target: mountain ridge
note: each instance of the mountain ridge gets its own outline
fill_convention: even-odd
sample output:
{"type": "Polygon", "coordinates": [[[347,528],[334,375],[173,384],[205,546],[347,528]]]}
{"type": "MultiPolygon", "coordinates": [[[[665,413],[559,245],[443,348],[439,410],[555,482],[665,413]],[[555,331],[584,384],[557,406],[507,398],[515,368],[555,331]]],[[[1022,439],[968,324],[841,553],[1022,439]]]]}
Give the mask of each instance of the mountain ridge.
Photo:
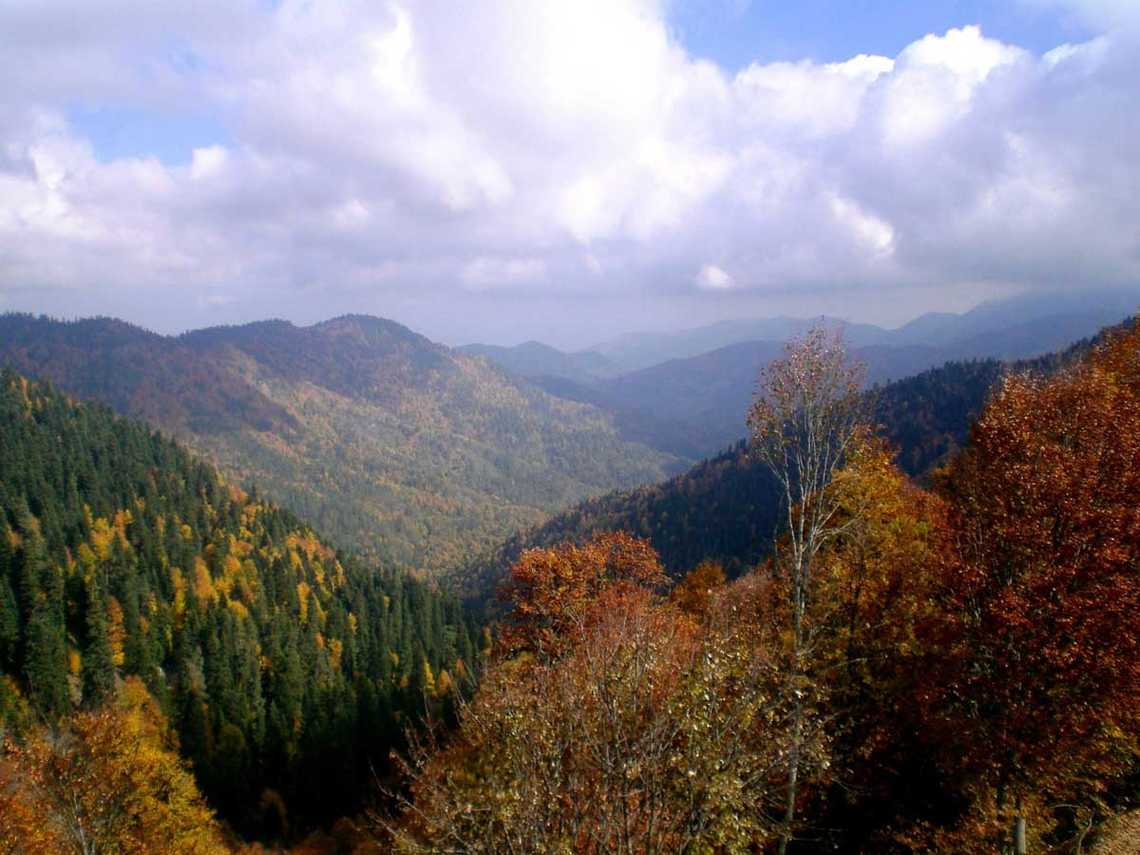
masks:
{"type": "Polygon", "coordinates": [[[485,547],[512,531],[586,496],[657,479],[684,465],[679,458],[621,438],[611,415],[592,405],[557,398],[483,360],[457,353],[393,321],[351,314],[308,326],[273,320],[164,336],[109,319],[68,322],[11,314],[0,316],[0,362],[29,375],[46,378],[72,394],[101,401],[175,435],[239,479],[252,479],[344,544],[407,566],[433,571],[456,565],[468,549],[485,547]]]}

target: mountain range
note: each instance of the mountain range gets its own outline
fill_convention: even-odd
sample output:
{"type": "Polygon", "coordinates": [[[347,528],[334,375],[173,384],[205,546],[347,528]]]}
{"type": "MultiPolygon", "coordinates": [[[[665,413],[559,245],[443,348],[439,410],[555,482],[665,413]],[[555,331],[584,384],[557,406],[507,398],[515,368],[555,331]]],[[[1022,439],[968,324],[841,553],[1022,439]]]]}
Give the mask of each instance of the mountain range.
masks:
{"type": "Polygon", "coordinates": [[[988,302],[964,314],[930,313],[894,330],[825,317],[813,319],[782,318],[728,321],[682,332],[632,334],[584,351],[566,354],[543,346],[541,359],[530,358],[538,351],[533,342],[515,348],[468,346],[467,352],[480,354],[555,395],[610,410],[625,439],[647,444],[683,458],[698,459],[716,454],[746,435],[744,417],[761,368],[781,353],[785,342],[818,323],[840,331],[854,358],[866,364],[868,384],[885,384],[950,362],[977,359],[1019,360],[1057,351],[1131,315],[1140,304],[1140,292],[1118,291],[1079,295],[1033,295],[988,302]]]}
{"type": "Polygon", "coordinates": [[[616,488],[656,481],[684,467],[681,458],[621,438],[613,414],[591,405],[553,396],[487,362],[438,345],[392,321],[353,315],[302,328],[280,320],[202,330],[173,338],[106,318],[69,322],[12,314],[0,317],[0,362],[26,375],[49,380],[74,396],[98,400],[174,435],[240,480],[251,479],[343,544],[404,566],[431,571],[460,564],[471,550],[480,550],[576,501],[616,488]]]}
{"type": "Polygon", "coordinates": [[[876,346],[899,347],[913,345],[936,348],[954,346],[962,357],[1020,358],[1054,350],[1133,314],[1140,308],[1140,288],[1125,288],[1108,291],[1091,289],[1074,292],[1031,293],[987,301],[962,314],[940,312],[926,313],[895,329],[829,317],[803,318],[784,317],[731,320],[677,332],[627,334],[573,354],[584,367],[587,355],[602,355],[607,361],[609,374],[634,371],[667,361],[692,357],[746,341],[784,341],[819,323],[841,329],[848,345],[853,348],[876,346]],[[1018,331],[1008,343],[1004,343],[1006,331],[1018,331]]]}
{"type": "MultiPolygon", "coordinates": [[[[819,321],[786,318],[726,322],[680,333],[630,336],[592,350],[567,354],[535,341],[515,347],[473,346],[451,350],[389,320],[354,314],[306,327],[275,320],[164,336],[107,317],[68,322],[11,313],[0,317],[0,364],[53,383],[74,396],[101,401],[178,438],[238,481],[251,481],[342,544],[397,565],[433,573],[464,567],[516,532],[527,531],[584,500],[661,482],[733,446],[745,435],[744,417],[761,367],[780,353],[786,338],[819,321]],[[664,362],[628,370],[650,359],[670,355],[664,362]]],[[[870,384],[888,384],[950,361],[1023,358],[1058,349],[1127,313],[1134,297],[1121,293],[1077,298],[1029,297],[987,304],[963,315],[928,314],[896,330],[822,319],[841,328],[856,357],[867,363],[870,384]]],[[[904,454],[929,441],[929,432],[904,445],[904,454]]]]}

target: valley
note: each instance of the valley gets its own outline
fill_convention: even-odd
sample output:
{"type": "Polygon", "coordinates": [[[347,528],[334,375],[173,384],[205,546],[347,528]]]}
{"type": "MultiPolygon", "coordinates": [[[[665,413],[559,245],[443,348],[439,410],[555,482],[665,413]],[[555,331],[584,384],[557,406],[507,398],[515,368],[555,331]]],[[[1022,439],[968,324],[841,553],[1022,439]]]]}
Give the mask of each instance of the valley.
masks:
{"type": "MultiPolygon", "coordinates": [[[[0,491],[0,664],[19,679],[0,680],[0,718],[18,733],[35,733],[33,722],[119,697],[118,728],[171,727],[194,783],[158,780],[144,787],[189,787],[183,833],[221,847],[224,835],[294,840],[347,811],[366,816],[379,769],[384,781],[411,775],[420,793],[437,786],[432,769],[449,755],[427,753],[414,734],[433,716],[457,728],[474,726],[465,697],[477,704],[511,668],[514,633],[527,625],[518,574],[571,572],[542,608],[604,608],[603,615],[640,614],[642,603],[576,593],[575,561],[626,562],[698,609],[731,608],[736,596],[752,597],[783,526],[778,482],[743,441],[664,480],[686,457],[663,448],[686,412],[705,417],[740,407],[743,378],[786,352],[783,343],[747,343],[601,380],[513,377],[481,356],[462,356],[388,321],[353,316],[306,328],[278,322],[203,330],[168,339],[110,319],[70,323],[6,315],[4,361],[57,380],[74,395],[105,400],[86,404],[5,367],[0,384],[0,436],[6,449],[0,491]],[[383,520],[382,539],[334,546],[302,519],[316,519],[349,536],[383,520]],[[432,509],[463,521],[456,527],[409,529],[432,509]],[[157,427],[187,441],[190,452],[152,429],[157,427]],[[394,537],[407,545],[403,556],[389,549],[394,537]],[[111,406],[147,423],[113,415],[111,406]]],[[[970,464],[971,429],[1008,379],[1059,384],[1133,328],[1129,323],[1029,360],[965,359],[854,391],[887,445],[868,447],[867,489],[886,477],[889,527],[919,513],[904,550],[923,550],[941,522],[919,486],[970,464]]],[[[852,349],[871,377],[887,377],[888,366],[929,359],[933,347],[867,345],[852,349]]],[[[352,839],[414,841],[415,825],[352,825],[352,839]]],[[[73,725],[94,740],[102,731],[78,713],[73,725]]],[[[601,643],[566,627],[560,636],[579,644],[601,643]]],[[[168,821],[156,819],[152,834],[172,833],[168,821]]]]}

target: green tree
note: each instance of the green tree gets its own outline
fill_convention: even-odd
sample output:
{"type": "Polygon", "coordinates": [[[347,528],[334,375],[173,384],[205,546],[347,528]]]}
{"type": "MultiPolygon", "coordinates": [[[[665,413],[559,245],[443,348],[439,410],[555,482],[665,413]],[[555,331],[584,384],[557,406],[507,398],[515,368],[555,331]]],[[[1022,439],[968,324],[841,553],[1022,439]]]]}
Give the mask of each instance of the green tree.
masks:
{"type": "Polygon", "coordinates": [[[116,673],[109,636],[105,598],[96,581],[92,580],[87,589],[86,616],[86,643],[82,657],[84,701],[91,705],[97,705],[111,695],[115,685],[116,673]]]}

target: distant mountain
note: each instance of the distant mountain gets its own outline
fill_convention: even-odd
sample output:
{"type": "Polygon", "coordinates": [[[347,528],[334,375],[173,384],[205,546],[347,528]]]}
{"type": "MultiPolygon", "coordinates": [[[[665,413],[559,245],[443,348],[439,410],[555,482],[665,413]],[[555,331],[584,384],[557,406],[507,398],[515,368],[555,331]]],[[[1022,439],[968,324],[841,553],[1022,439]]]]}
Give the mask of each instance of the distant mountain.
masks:
{"type": "Polygon", "coordinates": [[[764,319],[729,320],[702,327],[666,333],[632,333],[595,345],[583,353],[599,353],[624,372],[640,370],[663,362],[696,356],[734,344],[753,341],[781,342],[802,333],[819,322],[843,330],[846,340],[855,346],[885,343],[891,335],[888,331],[872,325],[850,323],[844,320],[826,317],[810,318],[777,317],[764,319]]]}
{"type": "Polygon", "coordinates": [[[251,478],[343,543],[406,566],[434,570],[459,564],[471,551],[489,547],[508,534],[588,496],[659,479],[684,465],[678,458],[620,438],[614,415],[589,404],[558,398],[481,360],[438,345],[392,321],[352,315],[304,328],[280,320],[204,330],[168,338],[108,318],[66,323],[23,315],[0,316],[0,363],[53,382],[74,395],[104,401],[121,413],[142,418],[180,438],[239,478],[251,478]]]}
{"type": "Polygon", "coordinates": [[[1068,293],[1035,293],[988,301],[963,314],[927,313],[895,330],[828,317],[804,318],[783,317],[730,320],[682,331],[630,333],[599,344],[581,353],[599,353],[624,373],[643,369],[663,362],[696,356],[736,344],[753,341],[781,342],[804,332],[807,328],[820,322],[843,331],[846,342],[853,348],[880,346],[915,346],[941,348],[961,343],[963,354],[1000,358],[1020,358],[1060,347],[1134,314],[1140,306],[1140,289],[1084,290],[1068,293]],[[1005,330],[1019,327],[1038,335],[1008,355],[995,350],[993,337],[1005,330]],[[1051,325],[1058,325],[1063,333],[1048,339],[1051,325]],[[977,339],[977,343],[971,352],[964,343],[977,339]]]}
{"type": "MultiPolygon", "coordinates": [[[[643,441],[692,456],[705,457],[737,441],[746,434],[745,416],[752,399],[761,368],[784,351],[784,343],[760,341],[739,343],[691,358],[675,360],[597,383],[600,405],[610,401],[620,412],[636,412],[648,423],[656,426],[657,434],[643,433],[643,441]],[[671,437],[680,435],[690,441],[686,446],[670,446],[671,437]]],[[[946,352],[919,346],[867,346],[853,349],[853,356],[867,364],[869,383],[882,383],[909,375],[946,361],[946,352]]],[[[618,420],[623,427],[628,423],[628,415],[618,420]]]]}
{"type": "MultiPolygon", "coordinates": [[[[684,456],[706,457],[745,436],[745,417],[761,368],[783,351],[783,341],[750,341],[733,344],[696,356],[664,362],[651,367],[591,382],[592,394],[542,379],[536,381],[553,394],[568,394],[576,400],[590,400],[613,411],[626,436],[684,456]]],[[[1126,310],[1115,312],[1127,299],[1121,298],[1101,306],[1092,301],[1079,313],[1056,315],[979,308],[976,315],[926,315],[904,328],[877,336],[844,328],[844,336],[854,357],[866,365],[869,384],[885,384],[949,362],[979,359],[1019,360],[1057,351],[1128,315],[1126,310]],[[1008,325],[977,332],[1003,318],[1012,318],[1008,325]],[[864,340],[880,337],[878,342],[860,344],[849,335],[855,334],[864,340]]],[[[1039,308],[1058,309],[1053,302],[1044,307],[1034,303],[1039,308]]]]}
{"type": "MultiPolygon", "coordinates": [[[[650,540],[671,574],[682,574],[706,557],[721,560],[732,575],[762,559],[779,529],[777,489],[768,472],[750,454],[742,441],[727,450],[662,483],[587,500],[532,529],[518,533],[468,567],[462,582],[468,593],[484,597],[523,549],[570,540],[581,541],[600,531],[625,530],[650,540]]],[[[1011,364],[992,360],[953,362],[888,384],[872,392],[876,419],[886,436],[899,451],[899,464],[911,475],[921,477],[965,445],[972,422],[981,411],[993,386],[1007,370],[1051,371],[1074,360],[1092,345],[1088,339],[1061,352],[1011,364]]]]}
{"type": "Polygon", "coordinates": [[[469,355],[486,357],[493,363],[518,376],[530,378],[547,376],[586,381],[619,373],[619,367],[601,353],[587,351],[567,353],[536,341],[529,341],[512,347],[478,344],[465,345],[456,349],[469,355]]]}
{"type": "MultiPolygon", "coordinates": [[[[1041,354],[1050,350],[1045,337],[1055,328],[1058,337],[1068,336],[1068,342],[1092,335],[1098,330],[1135,314],[1140,307],[1140,290],[1132,288],[1109,290],[1075,290],[1071,292],[1025,294],[986,302],[963,314],[927,314],[892,332],[892,342],[936,346],[959,344],[966,348],[968,342],[986,341],[996,336],[1006,338],[1006,331],[1016,329],[1033,332],[1032,346],[1041,354]]],[[[1023,342],[1019,350],[1025,350],[1029,342],[1023,342]]]]}

